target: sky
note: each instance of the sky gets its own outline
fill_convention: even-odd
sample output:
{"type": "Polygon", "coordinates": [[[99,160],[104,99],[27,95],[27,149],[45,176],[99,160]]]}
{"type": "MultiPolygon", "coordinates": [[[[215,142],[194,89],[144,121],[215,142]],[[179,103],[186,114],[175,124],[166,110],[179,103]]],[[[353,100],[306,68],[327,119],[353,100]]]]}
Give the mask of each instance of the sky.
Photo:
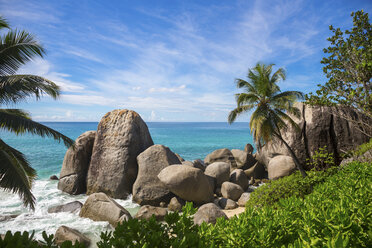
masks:
{"type": "MultiPolygon", "coordinates": [[[[4,16],[14,29],[25,30],[35,35],[48,52],[43,59],[36,59],[20,69],[18,74],[32,74],[46,77],[60,86],[62,90],[59,100],[54,100],[47,96],[38,101],[31,98],[25,102],[7,107],[24,109],[30,112],[35,121],[99,121],[104,114],[114,109],[130,109],[139,113],[145,121],[188,122],[198,121],[207,122],[221,121],[226,122],[229,112],[236,107],[234,94],[241,92],[235,86],[235,78],[245,79],[248,69],[254,67],[257,62],[274,63],[276,69],[283,67],[287,72],[287,79],[279,84],[282,90],[297,90],[305,93],[314,92],[318,84],[326,81],[320,61],[325,55],[322,50],[329,45],[327,38],[331,36],[329,25],[348,30],[352,25],[351,11],[363,10],[372,14],[372,1],[366,0],[259,1],[212,0],[206,1],[150,0],[127,1],[121,0],[100,1],[20,0],[0,0],[0,15],[4,16]]],[[[236,121],[249,121],[249,114],[240,116],[236,121]]]]}

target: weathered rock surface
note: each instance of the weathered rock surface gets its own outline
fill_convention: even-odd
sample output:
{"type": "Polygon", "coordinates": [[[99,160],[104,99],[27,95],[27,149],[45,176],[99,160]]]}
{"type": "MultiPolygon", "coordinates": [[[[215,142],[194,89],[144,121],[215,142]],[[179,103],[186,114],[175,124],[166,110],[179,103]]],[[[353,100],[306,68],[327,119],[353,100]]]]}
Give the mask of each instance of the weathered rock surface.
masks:
{"type": "Polygon", "coordinates": [[[238,205],[242,207],[245,207],[246,203],[250,198],[250,193],[246,192],[244,192],[240,197],[238,201],[238,205]]]}
{"type": "Polygon", "coordinates": [[[262,163],[258,162],[255,165],[248,169],[244,171],[247,177],[250,178],[252,177],[256,179],[260,179],[265,178],[267,173],[266,172],[265,167],[262,163]]]}
{"type": "Polygon", "coordinates": [[[103,193],[95,193],[90,195],[84,204],[79,214],[80,217],[87,218],[91,219],[95,221],[108,221],[112,226],[116,227],[118,222],[125,221],[131,219],[130,213],[115,201],[103,193]]]}
{"type": "Polygon", "coordinates": [[[218,202],[219,206],[223,209],[228,210],[230,209],[234,209],[238,207],[238,204],[234,201],[230,199],[225,198],[221,198],[218,202]]]}
{"type": "Polygon", "coordinates": [[[206,164],[200,159],[196,159],[198,160],[194,160],[193,163],[195,168],[198,168],[202,170],[203,171],[205,171],[206,167],[206,164]]]}
{"type": "Polygon", "coordinates": [[[90,244],[90,239],[88,238],[77,230],[70,228],[66,226],[62,226],[58,228],[55,234],[55,242],[57,245],[61,245],[64,241],[71,241],[73,245],[74,244],[75,244],[77,240],[80,244],[84,244],[87,248],[90,244]]]}
{"type": "Polygon", "coordinates": [[[204,160],[205,164],[207,165],[211,164],[215,162],[225,162],[229,164],[230,165],[230,169],[231,171],[236,168],[237,168],[237,165],[235,159],[233,155],[229,149],[223,148],[225,149],[220,149],[216,150],[209,154],[208,154],[204,160]]]}
{"type": "Polygon", "coordinates": [[[59,179],[56,175],[52,175],[52,177],[51,175],[49,179],[52,180],[59,180],[59,179]]]}
{"type": "Polygon", "coordinates": [[[181,162],[178,158],[169,148],[162,145],[153,145],[145,150],[145,151],[138,155],[137,159],[138,165],[138,175],[136,180],[133,186],[133,200],[141,205],[147,205],[158,206],[162,201],[169,202],[173,195],[157,177],[161,170],[171,165],[176,164],[180,164],[181,162]]]}
{"type": "Polygon", "coordinates": [[[175,153],[175,154],[181,162],[186,161],[177,153],[175,153]]]}
{"type": "Polygon", "coordinates": [[[250,168],[255,165],[255,164],[257,161],[253,156],[253,155],[247,152],[237,149],[232,149],[231,152],[233,155],[237,164],[237,168],[245,170],[250,168]]]}
{"type": "Polygon", "coordinates": [[[230,176],[230,166],[228,163],[222,162],[215,162],[213,163],[208,165],[205,170],[204,174],[211,177],[215,178],[216,180],[217,187],[221,186],[223,182],[228,181],[230,176]]]}
{"type": "Polygon", "coordinates": [[[62,167],[60,174],[60,179],[58,183],[58,189],[70,194],[81,194],[86,192],[86,180],[90,162],[92,153],[93,146],[95,139],[96,135],[96,131],[87,131],[78,137],[75,142],[75,146],[68,149],[65,155],[62,167]]]}
{"type": "Polygon", "coordinates": [[[367,151],[363,154],[358,156],[354,156],[349,158],[343,159],[340,165],[340,166],[344,166],[353,161],[367,162],[371,162],[372,160],[372,149],[367,151]]]}
{"type": "Polygon", "coordinates": [[[145,205],[141,207],[135,216],[135,218],[140,219],[144,219],[148,220],[154,215],[157,221],[161,221],[164,220],[165,215],[168,213],[167,209],[160,207],[156,207],[148,205],[145,205]]]}
{"type": "Polygon", "coordinates": [[[270,180],[277,179],[289,175],[296,170],[296,166],[291,156],[280,155],[276,156],[271,159],[268,165],[268,176],[270,180]]]}
{"type": "Polygon", "coordinates": [[[94,143],[91,162],[89,167],[87,179],[87,194],[98,192],[103,192],[114,198],[126,199],[128,195],[132,193],[132,187],[136,179],[138,170],[138,165],[136,159],[138,155],[149,147],[154,145],[146,124],[136,112],[129,110],[113,110],[105,115],[101,120],[98,126],[96,139],[94,143]]]}
{"type": "Polygon", "coordinates": [[[83,205],[81,202],[77,201],[73,201],[66,204],[56,206],[48,208],[48,213],[54,213],[65,212],[76,213],[80,211],[83,205]]]}
{"type": "Polygon", "coordinates": [[[173,193],[183,199],[187,201],[192,201],[198,204],[201,204],[209,202],[213,200],[213,189],[209,180],[205,174],[199,169],[193,168],[188,166],[176,165],[172,165],[165,168],[159,173],[158,177],[163,184],[173,193]]]}
{"type": "MultiPolygon", "coordinates": [[[[345,113],[349,113],[356,116],[355,112],[346,108],[341,108],[337,109],[329,107],[313,107],[300,103],[295,104],[301,111],[301,119],[291,116],[294,121],[298,124],[301,130],[297,133],[291,126],[283,135],[284,139],[294,151],[299,160],[302,164],[306,164],[306,159],[311,157],[318,149],[327,146],[327,150],[335,156],[336,162],[341,161],[340,154],[343,152],[351,150],[364,143],[369,141],[369,137],[363,134],[351,123],[339,116],[345,113]]],[[[277,140],[272,140],[274,141],[264,146],[257,157],[258,160],[267,165],[269,164],[270,159],[278,155],[282,155],[291,156],[283,143],[277,140]]]]}
{"type": "Polygon", "coordinates": [[[246,144],[244,149],[245,153],[246,151],[247,153],[252,155],[253,151],[254,151],[254,147],[250,144],[246,144]]]}
{"type": "Polygon", "coordinates": [[[218,217],[219,218],[223,218],[227,219],[227,217],[225,213],[215,204],[213,203],[208,203],[201,206],[194,215],[194,223],[198,225],[201,225],[203,222],[215,224],[218,217]]]}
{"type": "Polygon", "coordinates": [[[244,191],[241,186],[238,185],[230,182],[224,182],[222,185],[221,190],[222,196],[225,198],[231,199],[232,200],[237,201],[244,192],[244,191]]]}
{"type": "Polygon", "coordinates": [[[168,210],[175,212],[180,212],[182,211],[182,207],[185,205],[185,201],[177,197],[173,197],[169,203],[168,206],[168,210]]]}
{"type": "Polygon", "coordinates": [[[231,172],[230,177],[230,182],[237,184],[241,186],[243,190],[245,190],[247,189],[249,185],[248,183],[248,179],[246,175],[243,170],[239,169],[235,169],[235,170],[231,172]]]}

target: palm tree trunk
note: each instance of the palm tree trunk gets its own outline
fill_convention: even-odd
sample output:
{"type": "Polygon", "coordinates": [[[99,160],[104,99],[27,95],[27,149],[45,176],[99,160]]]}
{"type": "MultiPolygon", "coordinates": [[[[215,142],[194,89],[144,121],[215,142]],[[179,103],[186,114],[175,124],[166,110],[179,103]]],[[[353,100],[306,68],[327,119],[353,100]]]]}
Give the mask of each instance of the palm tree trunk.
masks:
{"type": "Polygon", "coordinates": [[[302,165],[299,161],[297,157],[291,148],[285,140],[279,134],[275,133],[274,135],[282,141],[288,150],[296,165],[296,166],[304,178],[305,176],[306,178],[307,174],[302,165]]]}

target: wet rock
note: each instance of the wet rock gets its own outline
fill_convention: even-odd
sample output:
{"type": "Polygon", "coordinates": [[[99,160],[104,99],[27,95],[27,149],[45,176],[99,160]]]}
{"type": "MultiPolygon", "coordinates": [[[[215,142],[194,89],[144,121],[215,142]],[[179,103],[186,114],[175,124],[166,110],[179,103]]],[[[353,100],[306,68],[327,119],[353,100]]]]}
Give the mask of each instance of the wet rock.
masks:
{"type": "Polygon", "coordinates": [[[74,201],[69,203],[56,206],[48,208],[48,213],[56,213],[63,212],[78,213],[81,209],[83,205],[81,202],[77,201],[74,201]]]}
{"type": "Polygon", "coordinates": [[[88,238],[77,230],[70,228],[66,226],[62,226],[58,228],[55,234],[55,242],[57,245],[61,245],[62,243],[66,241],[71,241],[73,245],[74,244],[75,244],[77,240],[80,244],[84,244],[87,248],[90,244],[90,239],[88,238]]]}
{"type": "Polygon", "coordinates": [[[56,175],[52,175],[52,177],[51,175],[49,179],[52,180],[59,180],[57,176],[56,175]]]}

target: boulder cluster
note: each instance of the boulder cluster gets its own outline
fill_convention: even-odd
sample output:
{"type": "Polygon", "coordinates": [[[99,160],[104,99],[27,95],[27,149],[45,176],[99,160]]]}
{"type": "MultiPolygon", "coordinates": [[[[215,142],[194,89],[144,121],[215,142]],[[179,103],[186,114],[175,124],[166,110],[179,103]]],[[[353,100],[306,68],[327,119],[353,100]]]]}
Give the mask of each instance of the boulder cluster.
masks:
{"type": "MultiPolygon", "coordinates": [[[[88,131],[78,137],[74,147],[69,148],[64,159],[58,184],[59,189],[70,194],[86,194],[90,195],[84,205],[75,202],[51,208],[50,213],[61,211],[78,212],[81,217],[89,218],[95,221],[107,221],[113,226],[132,217],[130,213],[111,198],[125,199],[131,194],[134,201],[142,206],[134,218],[147,219],[154,215],[157,220],[162,220],[168,211],[180,211],[187,200],[199,208],[193,220],[197,225],[203,222],[214,223],[218,217],[228,218],[223,211],[243,206],[248,200],[252,191],[259,183],[289,175],[297,168],[281,142],[270,142],[258,153],[253,154],[254,150],[252,144],[247,144],[244,150],[232,149],[218,149],[207,155],[204,160],[185,161],[179,154],[174,153],[166,146],[154,144],[146,124],[136,112],[128,110],[115,110],[106,114],[100,122],[96,131],[88,131]]],[[[322,108],[311,108],[301,105],[303,118],[296,120],[302,130],[298,133],[290,130],[283,135],[303,163],[314,152],[314,148],[322,147],[322,144],[330,144],[331,148],[336,156],[346,144],[338,144],[350,139],[355,146],[365,142],[366,138],[351,128],[350,124],[331,115],[322,108]]],[[[62,226],[58,233],[63,236],[69,235],[85,242],[85,237],[80,237],[76,231],[62,226]]]]}

